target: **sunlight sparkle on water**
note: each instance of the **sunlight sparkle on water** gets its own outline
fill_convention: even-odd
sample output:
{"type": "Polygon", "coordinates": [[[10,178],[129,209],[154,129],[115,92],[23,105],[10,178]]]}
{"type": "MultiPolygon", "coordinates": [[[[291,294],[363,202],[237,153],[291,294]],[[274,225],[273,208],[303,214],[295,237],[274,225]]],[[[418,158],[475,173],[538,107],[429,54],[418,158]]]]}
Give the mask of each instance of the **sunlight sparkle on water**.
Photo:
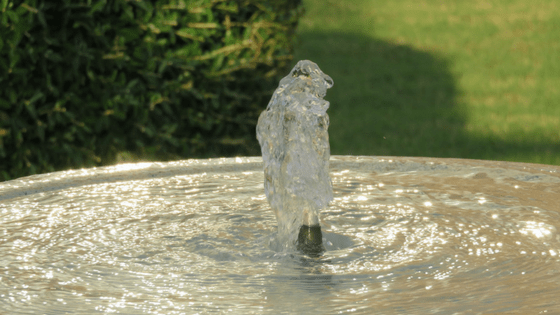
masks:
{"type": "MultiPolygon", "coordinates": [[[[349,157],[337,157],[332,170],[334,201],[320,213],[326,252],[319,258],[310,258],[296,252],[284,253],[275,244],[276,220],[263,194],[263,176],[260,161],[254,158],[243,158],[243,164],[233,159],[204,160],[208,167],[180,174],[187,166],[204,164],[196,161],[174,162],[178,167],[176,174],[157,177],[160,168],[131,169],[135,179],[92,183],[0,200],[0,271],[0,313],[36,313],[38,309],[54,314],[108,312],[159,314],[204,313],[232,310],[261,314],[331,312],[353,309],[359,314],[374,309],[380,313],[393,314],[397,308],[406,313],[430,313],[436,298],[442,313],[498,313],[505,308],[516,313],[559,312],[556,301],[559,294],[560,210],[556,202],[560,178],[541,176],[534,186],[531,176],[491,168],[483,169],[488,178],[499,178],[492,187],[465,175],[472,173],[472,168],[451,169],[450,164],[405,162],[401,159],[383,162],[378,159],[359,157],[360,165],[348,163],[349,157]],[[514,177],[525,179],[522,197],[512,194],[514,177]],[[241,171],[216,172],[211,166],[223,168],[232,165],[243,167],[241,171]],[[142,178],[136,175],[144,171],[152,172],[142,178]],[[434,166],[444,171],[433,172],[434,166]]],[[[52,175],[59,178],[84,175],[80,171],[52,175]]],[[[50,180],[46,178],[34,178],[34,183],[50,180]]],[[[3,187],[26,186],[7,183],[3,187]]]]}
{"type": "Polygon", "coordinates": [[[144,162],[142,163],[133,163],[119,164],[114,166],[114,171],[117,172],[134,170],[138,170],[148,168],[154,163],[144,162]]]}
{"type": "Polygon", "coordinates": [[[550,227],[544,223],[540,222],[530,221],[525,222],[526,225],[525,228],[521,229],[519,232],[526,235],[531,234],[538,238],[542,238],[546,236],[550,236],[551,234],[550,227]]]}

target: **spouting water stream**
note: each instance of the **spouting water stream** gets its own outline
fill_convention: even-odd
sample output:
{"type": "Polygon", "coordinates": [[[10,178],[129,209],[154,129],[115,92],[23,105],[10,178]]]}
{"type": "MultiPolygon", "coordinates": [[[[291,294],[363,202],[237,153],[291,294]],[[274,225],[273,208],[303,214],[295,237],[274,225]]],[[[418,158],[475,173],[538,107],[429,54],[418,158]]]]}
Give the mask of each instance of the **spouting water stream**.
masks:
{"type": "Polygon", "coordinates": [[[330,150],[328,132],[329,118],[326,112],[329,107],[329,102],[323,99],[327,89],[333,86],[333,80],[321,71],[315,63],[307,60],[298,62],[288,75],[281,80],[266,109],[259,117],[257,128],[257,137],[262,149],[265,179],[264,185],[267,198],[278,220],[278,237],[284,248],[288,248],[297,242],[298,249],[316,254],[322,250],[319,216],[319,210],[325,208],[333,198],[332,183],[329,174],[329,166],[330,150]]]}

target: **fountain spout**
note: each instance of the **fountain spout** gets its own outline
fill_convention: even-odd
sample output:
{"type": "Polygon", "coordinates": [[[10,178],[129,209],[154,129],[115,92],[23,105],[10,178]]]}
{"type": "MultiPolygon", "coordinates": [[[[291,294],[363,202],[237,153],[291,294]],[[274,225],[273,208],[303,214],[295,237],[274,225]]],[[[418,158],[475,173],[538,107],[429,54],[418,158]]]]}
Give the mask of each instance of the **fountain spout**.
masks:
{"type": "Polygon", "coordinates": [[[319,221],[319,210],[325,208],[332,199],[332,184],[329,174],[329,166],[330,150],[328,134],[329,119],[326,112],[329,107],[329,102],[323,99],[328,88],[332,87],[333,81],[329,76],[323,73],[314,62],[303,60],[298,62],[288,75],[281,80],[265,111],[260,115],[257,126],[257,138],[260,144],[264,163],[265,191],[268,200],[277,218],[279,239],[288,247],[295,243],[298,249],[309,254],[317,254],[323,251],[322,239],[319,221]]]}

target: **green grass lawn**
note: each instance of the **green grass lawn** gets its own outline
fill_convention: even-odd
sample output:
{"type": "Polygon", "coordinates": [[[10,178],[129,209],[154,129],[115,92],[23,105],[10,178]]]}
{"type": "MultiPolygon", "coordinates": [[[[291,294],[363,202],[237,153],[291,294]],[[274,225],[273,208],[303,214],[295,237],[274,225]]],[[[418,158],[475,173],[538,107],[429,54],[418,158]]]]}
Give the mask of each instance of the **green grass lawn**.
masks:
{"type": "Polygon", "coordinates": [[[448,0],[444,1],[424,0],[304,0],[307,11],[299,26],[299,42],[296,46],[295,60],[308,59],[317,63],[336,82],[325,98],[332,103],[329,112],[331,123],[329,130],[332,154],[418,156],[468,158],[528,162],[560,165],[560,0],[448,0]]]}

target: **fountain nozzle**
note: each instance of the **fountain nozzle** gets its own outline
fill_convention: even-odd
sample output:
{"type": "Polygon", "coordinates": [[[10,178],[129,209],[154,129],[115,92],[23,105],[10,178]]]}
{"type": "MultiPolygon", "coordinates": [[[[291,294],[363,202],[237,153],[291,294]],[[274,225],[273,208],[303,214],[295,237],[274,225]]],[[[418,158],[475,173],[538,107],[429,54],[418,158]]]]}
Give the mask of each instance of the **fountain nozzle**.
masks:
{"type": "Polygon", "coordinates": [[[298,250],[312,257],[317,257],[326,250],[325,249],[322,243],[322,234],[320,225],[316,225],[310,226],[306,225],[302,225],[298,234],[297,247],[298,250]]]}

